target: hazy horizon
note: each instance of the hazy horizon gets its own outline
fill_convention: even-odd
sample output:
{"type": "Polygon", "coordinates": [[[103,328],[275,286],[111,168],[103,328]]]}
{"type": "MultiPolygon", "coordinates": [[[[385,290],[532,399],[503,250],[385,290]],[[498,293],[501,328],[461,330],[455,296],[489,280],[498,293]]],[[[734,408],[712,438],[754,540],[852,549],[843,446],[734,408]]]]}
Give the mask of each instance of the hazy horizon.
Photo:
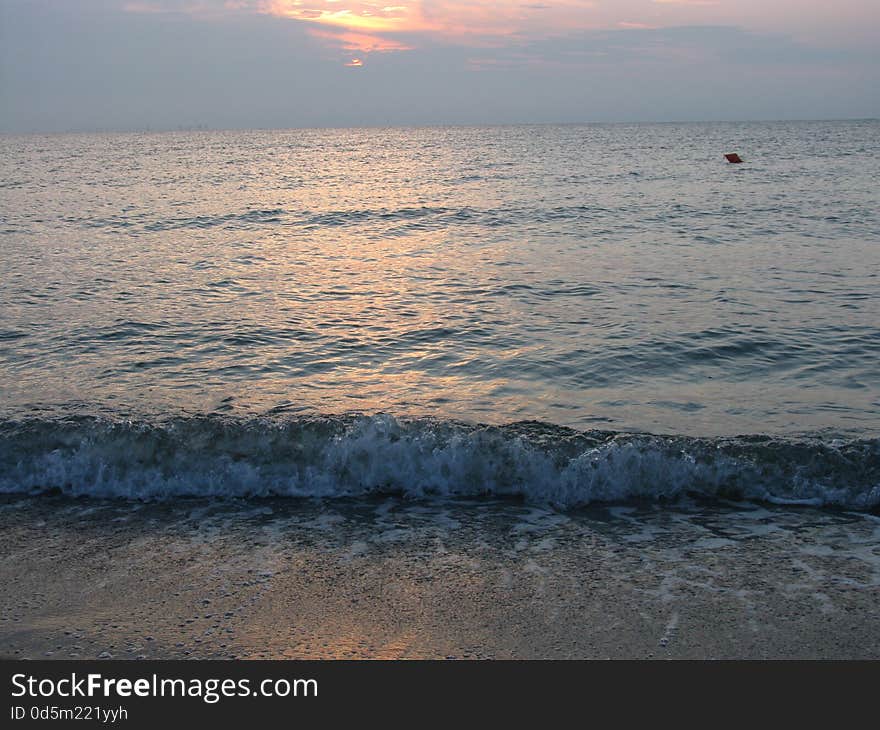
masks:
{"type": "Polygon", "coordinates": [[[769,121],[861,119],[880,117],[880,35],[877,9],[865,0],[843,0],[831,9],[817,2],[784,0],[775,3],[679,0],[562,1],[531,3],[442,0],[406,0],[395,6],[361,0],[65,0],[0,0],[0,132],[172,131],[182,129],[273,129],[716,121],[769,121]]]}
{"type": "Polygon", "coordinates": [[[48,136],[110,134],[156,134],[198,132],[233,133],[262,132],[354,130],[476,128],[531,127],[556,127],[652,125],[749,124],[845,123],[868,122],[880,121],[880,117],[843,117],[819,119],[798,118],[784,119],[728,119],[628,120],[551,122],[496,122],[483,124],[471,123],[462,123],[384,124],[305,126],[267,127],[212,127],[208,125],[198,125],[155,128],[146,127],[112,128],[74,128],[63,130],[0,131],[0,136],[12,137],[21,136],[48,136]]]}
{"type": "Polygon", "coordinates": [[[681,119],[659,120],[648,119],[632,120],[613,120],[555,121],[539,122],[517,121],[484,123],[429,122],[417,124],[382,124],[260,127],[215,127],[208,125],[181,125],[172,127],[84,128],[74,128],[63,130],[0,131],[2,136],[35,136],[109,134],[157,134],[187,132],[264,132],[353,130],[475,128],[598,126],[657,125],[746,124],[848,123],[880,121],[880,117],[823,118],[707,119],[681,119]]]}

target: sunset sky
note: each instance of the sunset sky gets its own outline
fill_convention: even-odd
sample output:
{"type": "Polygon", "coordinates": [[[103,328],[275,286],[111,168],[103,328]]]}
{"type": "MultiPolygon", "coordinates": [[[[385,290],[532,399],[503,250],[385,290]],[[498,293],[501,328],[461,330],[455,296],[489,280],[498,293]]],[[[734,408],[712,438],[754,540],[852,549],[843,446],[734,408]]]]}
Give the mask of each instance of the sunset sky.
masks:
{"type": "Polygon", "coordinates": [[[0,131],[55,131],[101,129],[160,129],[203,125],[215,128],[415,124],[880,117],[880,4],[875,0],[538,0],[520,2],[436,0],[0,0],[0,131]]]}

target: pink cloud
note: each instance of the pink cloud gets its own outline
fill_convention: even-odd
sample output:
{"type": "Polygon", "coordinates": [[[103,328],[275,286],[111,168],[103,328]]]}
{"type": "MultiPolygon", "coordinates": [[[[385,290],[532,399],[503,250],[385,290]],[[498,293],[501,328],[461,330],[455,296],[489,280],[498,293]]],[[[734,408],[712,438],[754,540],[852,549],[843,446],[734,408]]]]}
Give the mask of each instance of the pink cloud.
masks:
{"type": "Polygon", "coordinates": [[[312,36],[326,40],[348,51],[355,51],[365,54],[373,52],[382,52],[412,50],[414,48],[398,41],[377,35],[365,33],[318,29],[309,30],[312,36]]]}
{"type": "Polygon", "coordinates": [[[525,43],[565,37],[584,30],[643,30],[700,25],[737,27],[752,32],[777,32],[816,45],[858,38],[862,45],[880,42],[875,0],[835,0],[834,4],[816,0],[611,0],[397,0],[118,0],[130,12],[141,13],[175,12],[207,17],[259,14],[286,19],[329,31],[316,36],[338,48],[363,53],[409,49],[427,42],[443,42],[469,47],[516,47],[525,43]]]}

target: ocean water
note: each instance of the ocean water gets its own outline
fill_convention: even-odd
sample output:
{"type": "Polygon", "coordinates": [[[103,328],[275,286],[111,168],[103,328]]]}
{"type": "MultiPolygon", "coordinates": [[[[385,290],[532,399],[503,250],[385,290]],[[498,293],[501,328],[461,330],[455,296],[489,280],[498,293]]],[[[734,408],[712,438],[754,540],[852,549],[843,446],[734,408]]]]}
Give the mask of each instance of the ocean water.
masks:
{"type": "Polygon", "coordinates": [[[880,496],[880,121],[839,122],[613,125],[0,136],[0,492],[153,498],[175,496],[353,496],[388,492],[414,496],[514,496],[563,508],[629,499],[668,500],[687,495],[876,509],[880,496]],[[746,164],[727,165],[725,152],[739,152],[746,164]]]}

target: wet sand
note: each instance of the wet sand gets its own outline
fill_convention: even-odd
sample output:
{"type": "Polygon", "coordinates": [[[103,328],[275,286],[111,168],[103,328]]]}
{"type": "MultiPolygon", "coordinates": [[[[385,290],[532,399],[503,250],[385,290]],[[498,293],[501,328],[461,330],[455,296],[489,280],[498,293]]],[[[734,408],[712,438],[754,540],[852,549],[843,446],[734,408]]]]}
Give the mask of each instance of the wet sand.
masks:
{"type": "Polygon", "coordinates": [[[0,498],[0,656],[11,658],[855,658],[880,658],[880,520],[872,515],[750,505],[687,504],[602,507],[565,514],[511,502],[366,500],[320,502],[284,500],[210,502],[194,500],[149,504],[47,497],[0,498]]]}

